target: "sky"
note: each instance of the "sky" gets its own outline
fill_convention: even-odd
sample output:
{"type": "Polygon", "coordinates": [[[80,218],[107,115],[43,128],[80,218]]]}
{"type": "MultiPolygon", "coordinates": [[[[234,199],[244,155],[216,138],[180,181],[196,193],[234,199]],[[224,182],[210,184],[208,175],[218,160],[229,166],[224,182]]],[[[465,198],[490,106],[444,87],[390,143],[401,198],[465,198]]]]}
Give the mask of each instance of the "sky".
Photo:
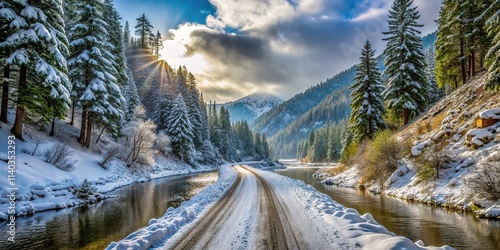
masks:
{"type": "MultiPolygon", "coordinates": [[[[364,43],[368,38],[379,55],[385,47],[382,31],[387,31],[387,15],[393,0],[140,0],[114,0],[115,6],[123,18],[122,22],[129,21],[131,28],[136,24],[136,19],[144,12],[154,27],[154,31],[159,30],[165,40],[162,58],[175,68],[183,64],[196,76],[200,90],[204,93],[205,99],[220,102],[231,101],[255,92],[268,92],[287,99],[357,63],[364,43]]],[[[414,0],[414,6],[418,6],[421,16],[418,23],[423,24],[422,35],[435,31],[441,0],[414,0]]]]}

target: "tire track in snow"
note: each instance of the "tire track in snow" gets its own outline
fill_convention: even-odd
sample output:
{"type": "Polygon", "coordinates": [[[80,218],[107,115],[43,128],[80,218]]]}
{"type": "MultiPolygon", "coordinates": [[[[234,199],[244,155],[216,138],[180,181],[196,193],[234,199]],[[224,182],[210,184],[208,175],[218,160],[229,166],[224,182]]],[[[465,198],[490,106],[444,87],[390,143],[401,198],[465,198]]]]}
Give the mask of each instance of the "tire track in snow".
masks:
{"type": "Polygon", "coordinates": [[[194,225],[178,240],[168,247],[170,249],[207,249],[217,247],[221,248],[221,244],[233,249],[249,248],[256,249],[300,249],[302,241],[298,241],[284,207],[281,203],[270,183],[251,169],[243,166],[238,166],[238,177],[234,184],[228,191],[210,210],[209,212],[194,225]],[[237,221],[233,220],[243,211],[237,211],[243,206],[247,207],[251,206],[256,208],[249,209],[253,214],[246,215],[244,221],[237,221]],[[235,231],[239,231],[240,227],[244,227],[240,235],[235,235],[235,231]],[[232,245],[227,245],[230,240],[232,245]],[[252,202],[256,204],[247,203],[252,202]]]}
{"type": "MultiPolygon", "coordinates": [[[[212,232],[220,230],[223,223],[232,212],[230,209],[237,199],[237,195],[233,195],[239,190],[240,190],[243,183],[243,174],[239,171],[237,179],[228,191],[208,212],[189,232],[184,235],[182,239],[171,246],[171,249],[195,249],[198,247],[203,248],[209,242],[204,242],[203,246],[199,246],[202,239],[212,232]]],[[[208,241],[210,240],[210,235],[208,235],[208,241]]]]}
{"type": "Polygon", "coordinates": [[[260,183],[259,188],[261,188],[264,195],[258,197],[261,197],[259,208],[259,213],[264,216],[260,217],[258,232],[259,239],[255,248],[274,249],[300,249],[300,245],[292,228],[286,212],[271,186],[264,178],[252,170],[243,166],[240,166],[251,172],[256,176],[259,183],[260,183]]]}

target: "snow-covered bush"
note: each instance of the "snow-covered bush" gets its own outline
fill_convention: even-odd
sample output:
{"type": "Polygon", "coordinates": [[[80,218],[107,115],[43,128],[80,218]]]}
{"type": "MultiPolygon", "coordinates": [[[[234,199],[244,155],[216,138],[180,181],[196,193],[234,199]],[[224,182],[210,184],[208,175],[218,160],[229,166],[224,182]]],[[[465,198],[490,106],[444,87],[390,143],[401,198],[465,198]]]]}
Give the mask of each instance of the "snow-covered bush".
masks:
{"type": "Polygon", "coordinates": [[[170,137],[167,135],[162,131],[156,137],[155,143],[155,147],[159,152],[165,156],[167,156],[172,152],[171,143],[170,137]]]}
{"type": "Polygon", "coordinates": [[[78,198],[86,200],[88,198],[96,193],[96,188],[92,186],[90,182],[89,183],[87,179],[85,179],[80,186],[79,186],[75,189],[74,193],[78,198]]]}
{"type": "Polygon", "coordinates": [[[472,175],[467,178],[466,183],[473,191],[475,193],[489,200],[495,201],[500,199],[500,156],[498,153],[485,160],[482,161],[472,175]]]}
{"type": "Polygon", "coordinates": [[[71,160],[71,155],[73,151],[66,143],[56,143],[54,146],[46,150],[43,154],[45,161],[46,162],[57,167],[58,168],[65,171],[69,171],[73,166],[76,162],[77,161],[71,160]]]}
{"type": "Polygon", "coordinates": [[[155,135],[156,126],[151,119],[145,120],[141,117],[145,114],[145,110],[143,106],[136,107],[135,113],[136,119],[127,124],[122,131],[123,136],[120,141],[121,146],[122,148],[120,158],[127,163],[129,167],[135,166],[136,164],[143,165],[151,165],[153,162],[153,145],[156,139],[156,133],[155,135]]]}

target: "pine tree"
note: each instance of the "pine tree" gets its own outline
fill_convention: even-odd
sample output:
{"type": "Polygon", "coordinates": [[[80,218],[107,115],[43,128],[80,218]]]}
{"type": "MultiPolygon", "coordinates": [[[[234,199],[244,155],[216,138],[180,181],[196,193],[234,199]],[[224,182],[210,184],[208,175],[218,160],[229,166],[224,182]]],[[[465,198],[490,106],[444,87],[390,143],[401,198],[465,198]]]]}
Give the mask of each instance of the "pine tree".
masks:
{"type": "Polygon", "coordinates": [[[8,53],[4,63],[8,65],[15,65],[20,67],[16,116],[14,124],[11,131],[13,135],[22,140],[23,136],[22,128],[25,112],[29,111],[41,116],[41,121],[47,123],[56,118],[62,118],[70,102],[69,93],[71,86],[66,73],[67,71],[65,57],[67,50],[67,39],[65,34],[63,17],[64,13],[62,1],[39,1],[29,2],[25,1],[1,2],[1,18],[9,23],[9,29],[5,30],[6,39],[0,43],[0,47],[8,53]]]}
{"type": "Polygon", "coordinates": [[[160,57],[160,52],[162,48],[163,50],[163,44],[162,37],[159,31],[160,30],[158,30],[155,37],[154,44],[155,53],[154,53],[157,59],[157,61],[160,57]]]}
{"type": "Polygon", "coordinates": [[[486,22],[486,26],[488,31],[488,35],[493,41],[492,45],[488,51],[486,55],[486,64],[488,68],[488,72],[487,81],[486,87],[495,91],[500,92],[500,0],[497,0],[485,10],[485,14],[489,17],[486,22]]]}
{"type": "MultiPolygon", "coordinates": [[[[0,116],[0,121],[5,123],[9,122],[7,120],[9,98],[10,84],[10,65],[5,62],[8,56],[10,56],[10,48],[6,46],[5,47],[1,46],[0,49],[0,65],[3,65],[3,75],[2,92],[2,96],[0,116]]],[[[16,14],[12,8],[13,6],[3,2],[0,5],[0,37],[7,38],[15,27],[10,26],[11,22],[16,19],[23,20],[23,18],[16,14]]]]}
{"type": "Polygon", "coordinates": [[[262,141],[263,155],[264,159],[269,159],[270,157],[270,150],[268,142],[266,137],[264,133],[262,135],[261,143],[262,141]]]}
{"type": "Polygon", "coordinates": [[[195,78],[192,73],[188,73],[186,81],[187,83],[187,89],[185,90],[185,94],[184,98],[188,109],[188,113],[190,118],[190,120],[193,126],[193,142],[196,148],[199,148],[204,140],[202,133],[203,125],[202,108],[203,108],[200,104],[199,92],[197,88],[197,83],[195,78]]]}
{"type": "Polygon", "coordinates": [[[387,47],[384,51],[386,57],[385,62],[386,68],[383,74],[388,77],[388,85],[382,96],[388,100],[388,108],[402,115],[403,119],[403,124],[407,124],[410,118],[416,116],[427,107],[427,90],[425,78],[425,58],[422,51],[422,40],[419,36],[420,32],[418,28],[423,27],[416,22],[420,17],[417,7],[412,7],[414,0],[395,0],[389,12],[388,20],[389,26],[389,31],[382,34],[389,36],[383,39],[388,42],[387,47]]]}
{"type": "Polygon", "coordinates": [[[148,43],[151,33],[152,35],[152,30],[153,26],[151,25],[149,21],[146,17],[144,13],[140,17],[136,19],[137,23],[135,27],[135,33],[139,38],[139,44],[143,49],[147,49],[148,47],[148,43]]]}
{"type": "Polygon", "coordinates": [[[131,33],[128,21],[126,21],[124,26],[123,33],[123,43],[125,47],[126,48],[130,46],[131,40],[131,33]]]}
{"type": "Polygon", "coordinates": [[[460,24],[459,20],[455,19],[456,14],[459,10],[455,0],[444,0],[440,10],[440,13],[438,21],[438,30],[437,34],[438,38],[435,45],[436,47],[436,75],[438,84],[441,88],[445,87],[456,88],[465,82],[466,78],[465,69],[465,65],[464,42],[463,38],[460,34],[460,24]]]}
{"type": "Polygon", "coordinates": [[[425,52],[426,60],[426,69],[427,89],[429,99],[429,103],[433,103],[437,101],[443,96],[443,92],[442,90],[438,88],[435,72],[435,54],[432,48],[428,48],[425,52]]]}
{"type": "Polygon", "coordinates": [[[188,160],[191,152],[193,148],[193,144],[192,140],[193,136],[192,131],[192,125],[189,119],[187,108],[184,102],[184,97],[183,99],[182,94],[178,94],[178,96],[173,101],[170,115],[168,119],[168,135],[170,136],[172,144],[173,152],[179,156],[183,160],[188,160]]]}
{"type": "Polygon", "coordinates": [[[384,88],[381,83],[380,71],[377,66],[376,60],[374,57],[375,52],[372,48],[370,42],[366,41],[360,57],[360,62],[357,66],[357,73],[350,88],[352,89],[351,98],[352,100],[351,105],[352,111],[350,119],[350,123],[351,129],[354,134],[354,142],[360,142],[366,139],[372,139],[378,131],[385,129],[386,127],[383,117],[385,110],[381,94],[383,92],[384,88]]]}
{"type": "Polygon", "coordinates": [[[86,147],[90,147],[90,143],[93,125],[97,122],[107,127],[111,131],[119,131],[122,115],[121,108],[124,102],[117,80],[118,73],[115,63],[116,57],[111,52],[113,45],[107,41],[109,25],[104,20],[102,15],[105,8],[104,4],[100,1],[82,0],[76,3],[76,14],[70,28],[70,56],[68,61],[68,65],[70,69],[69,74],[73,84],[73,90],[72,94],[74,98],[82,108],[82,115],[79,142],[86,147]]]}

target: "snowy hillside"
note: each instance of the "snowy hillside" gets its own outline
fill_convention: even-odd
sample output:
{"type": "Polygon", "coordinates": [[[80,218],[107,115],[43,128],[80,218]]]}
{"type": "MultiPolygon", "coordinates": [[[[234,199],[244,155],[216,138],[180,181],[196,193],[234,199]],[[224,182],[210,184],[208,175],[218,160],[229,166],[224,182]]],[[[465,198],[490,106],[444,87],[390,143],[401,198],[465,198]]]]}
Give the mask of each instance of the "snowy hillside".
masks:
{"type": "Polygon", "coordinates": [[[500,176],[500,94],[484,91],[486,74],[482,73],[437,103],[418,119],[394,135],[400,141],[411,142],[411,153],[385,183],[379,184],[362,179],[355,166],[340,174],[327,179],[323,183],[354,187],[363,183],[371,192],[382,192],[388,195],[410,200],[462,210],[473,211],[480,217],[500,217],[500,201],[496,198],[500,176]],[[426,168],[425,158],[442,161],[441,165],[438,170],[426,168]],[[476,119],[491,119],[491,123],[487,124],[482,127],[477,125],[476,119]]]}
{"type": "MultiPolygon", "coordinates": [[[[103,146],[111,141],[106,135],[101,138],[103,142],[95,146],[93,150],[89,150],[82,147],[72,138],[78,129],[69,125],[65,122],[60,122],[56,125],[61,128],[59,133],[54,137],[48,137],[42,132],[36,131],[28,126],[25,142],[17,140],[15,145],[17,150],[16,157],[15,182],[11,184],[7,178],[0,178],[0,221],[6,220],[9,208],[9,188],[16,187],[16,216],[23,216],[43,211],[71,207],[94,202],[107,198],[104,194],[122,186],[128,185],[133,183],[166,176],[193,172],[206,171],[215,167],[199,165],[195,168],[181,161],[165,157],[160,154],[156,153],[154,157],[154,162],[151,167],[143,168],[133,168],[127,167],[125,162],[115,159],[111,160],[105,167],[101,167],[103,146]],[[96,191],[86,199],[80,199],[76,193],[76,191],[86,178],[96,191]],[[48,163],[47,152],[59,152],[65,155],[56,160],[52,164],[48,163]],[[65,147],[64,152],[59,151],[60,147],[65,147]]],[[[7,144],[10,126],[4,124],[0,130],[0,143],[7,144]]],[[[0,151],[0,168],[7,169],[7,147],[3,147],[0,151]]]]}
{"type": "Polygon", "coordinates": [[[283,100],[271,94],[265,93],[256,93],[243,97],[235,101],[230,102],[218,105],[218,109],[223,106],[230,111],[231,122],[245,120],[249,123],[253,123],[257,118],[266,112],[282,103],[283,100]]]}

